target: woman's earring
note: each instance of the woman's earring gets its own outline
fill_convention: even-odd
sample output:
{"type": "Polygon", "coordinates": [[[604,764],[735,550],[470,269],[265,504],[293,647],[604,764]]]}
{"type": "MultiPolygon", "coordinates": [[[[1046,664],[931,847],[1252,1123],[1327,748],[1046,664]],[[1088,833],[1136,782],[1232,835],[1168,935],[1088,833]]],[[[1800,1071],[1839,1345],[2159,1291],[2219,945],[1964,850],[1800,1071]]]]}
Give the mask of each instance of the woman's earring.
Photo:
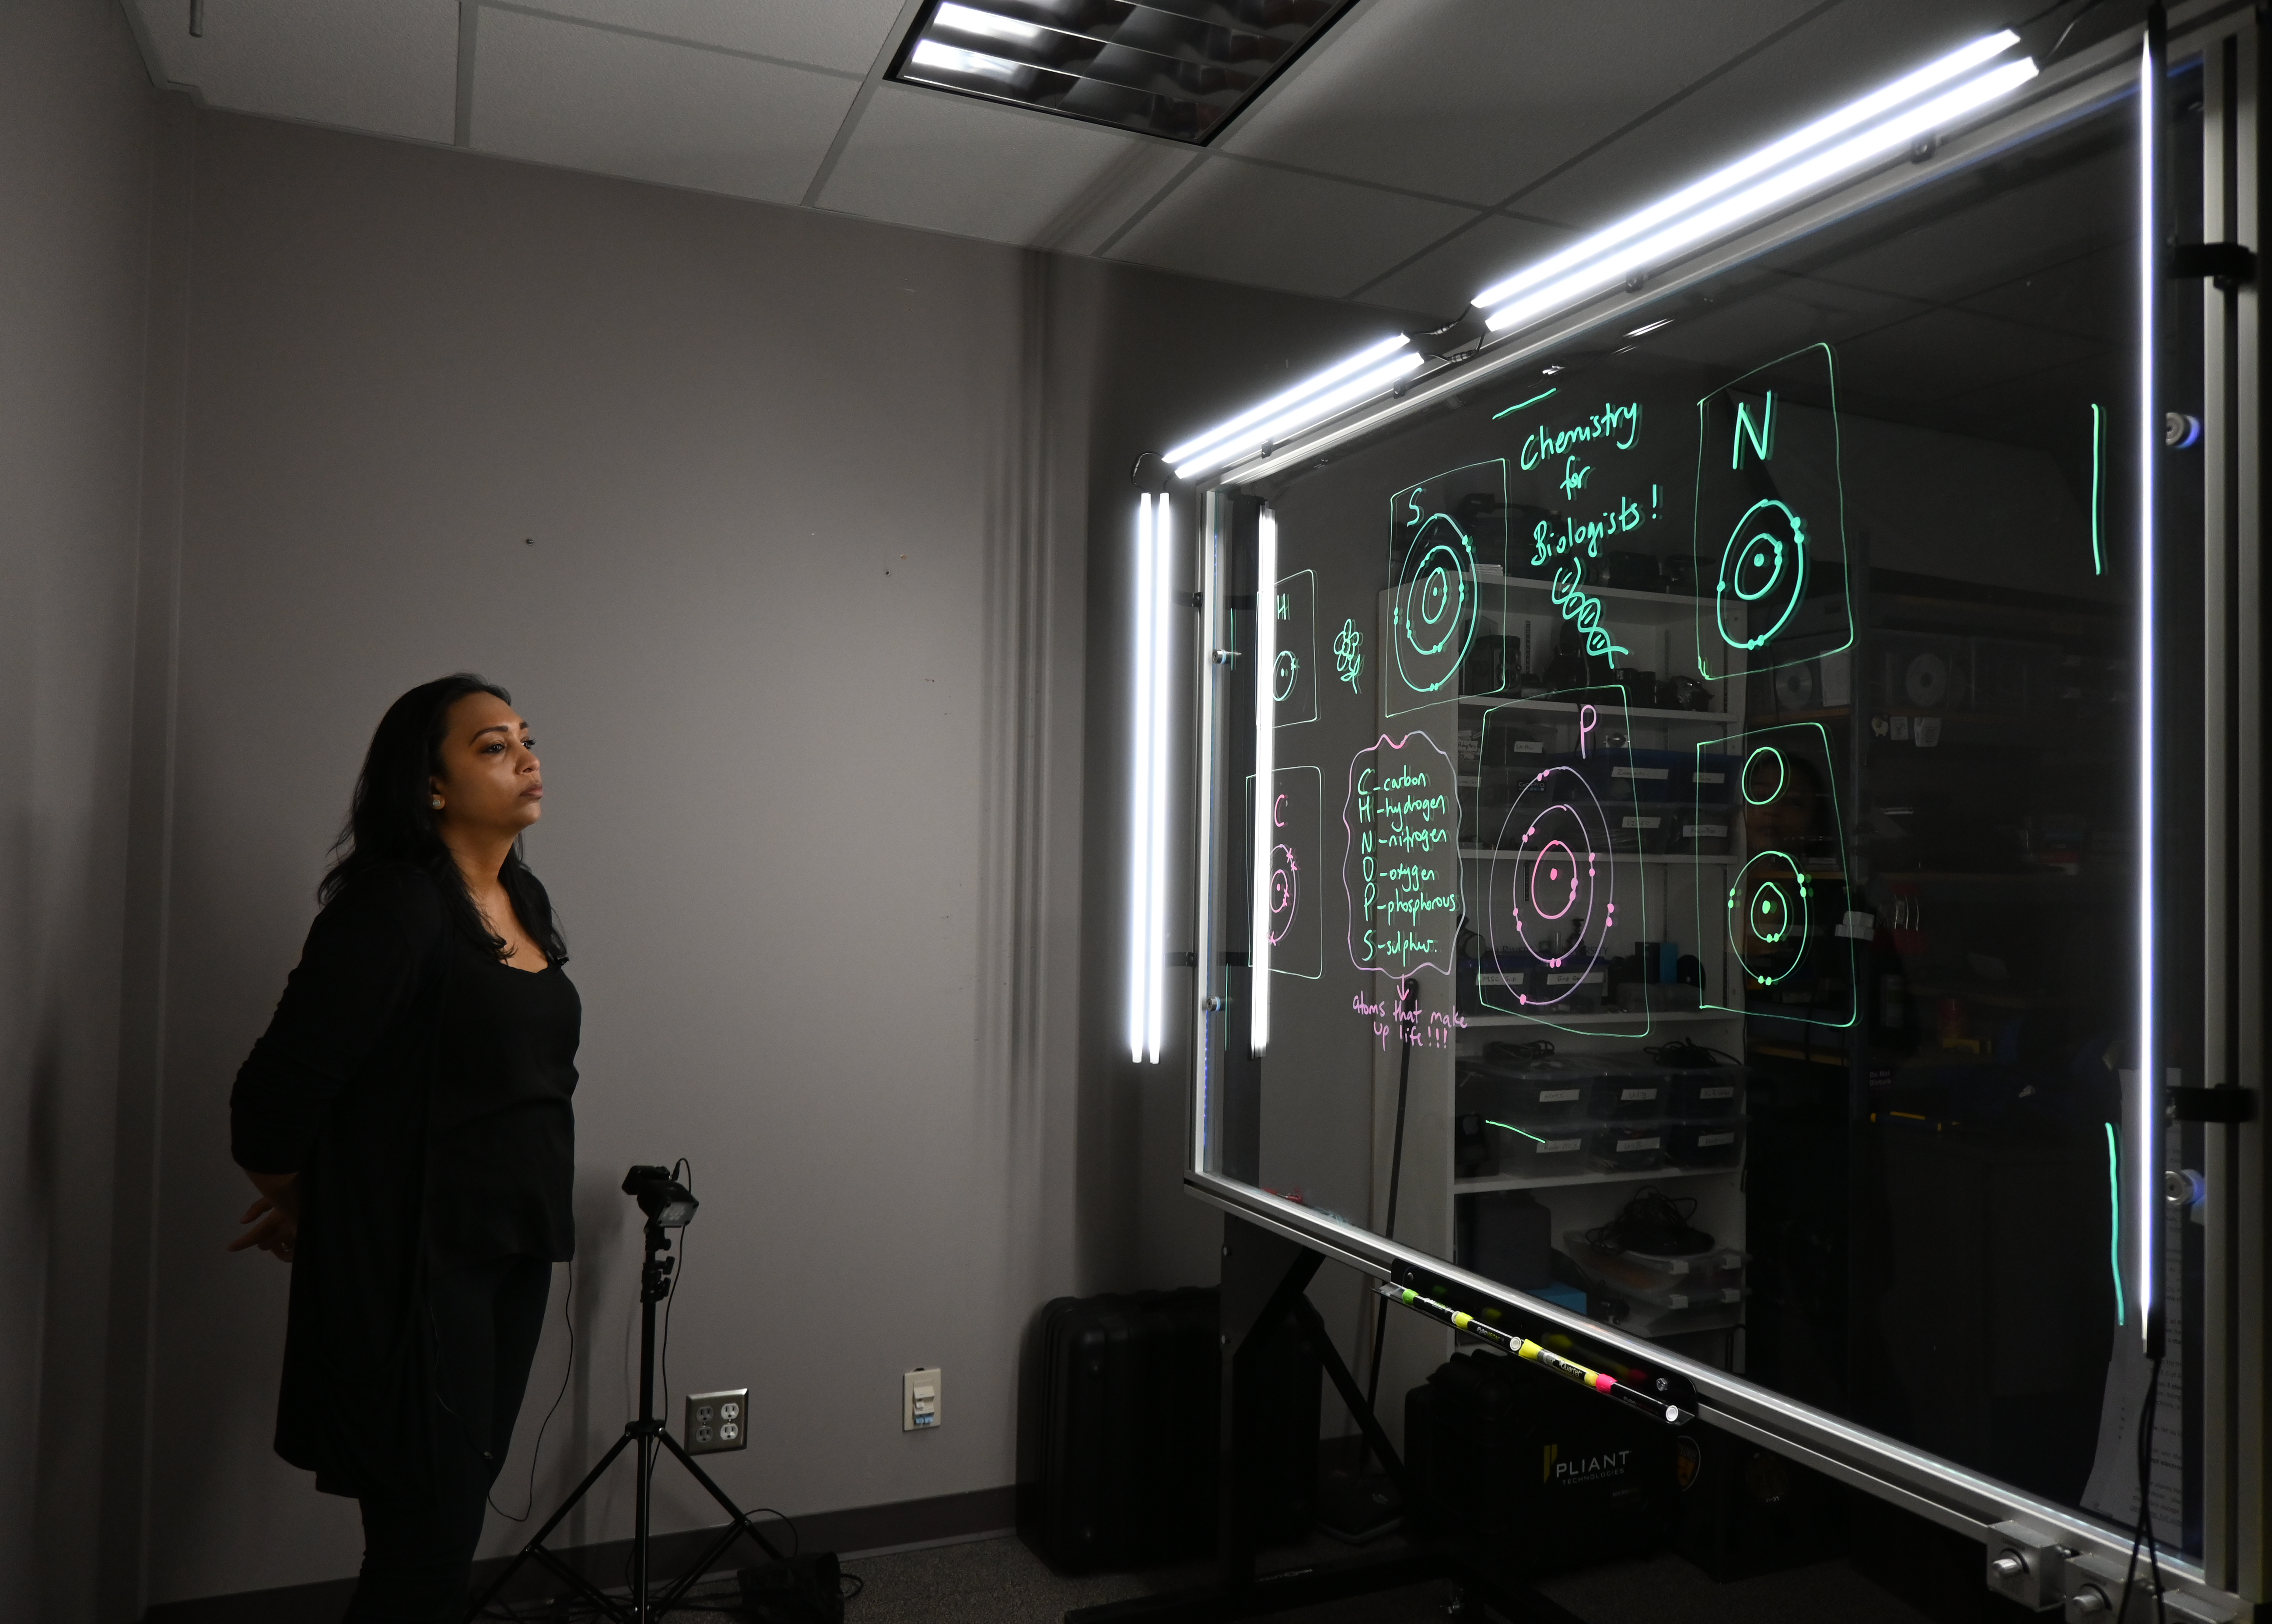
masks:
{"type": "Polygon", "coordinates": [[[431,797],[430,804],[431,808],[437,811],[443,809],[445,802],[442,797],[438,794],[431,797]]]}

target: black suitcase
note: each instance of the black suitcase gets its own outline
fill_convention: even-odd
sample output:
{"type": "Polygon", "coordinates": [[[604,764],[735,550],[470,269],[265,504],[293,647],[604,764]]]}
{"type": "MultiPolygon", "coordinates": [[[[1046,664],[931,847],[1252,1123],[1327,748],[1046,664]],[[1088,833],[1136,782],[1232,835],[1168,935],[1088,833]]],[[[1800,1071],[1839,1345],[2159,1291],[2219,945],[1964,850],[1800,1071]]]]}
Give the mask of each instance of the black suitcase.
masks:
{"type": "Polygon", "coordinates": [[[1407,1460],[1416,1533],[1466,1540],[1511,1575],[1535,1575],[1611,1558],[1642,1554],[1670,1538],[1678,1491],[1675,1435],[1602,1397],[1503,1355],[1472,1349],[1456,1355],[1406,1397],[1407,1460]]]}
{"type": "MultiPolygon", "coordinates": [[[[1038,1380],[1028,1384],[1038,1478],[1020,1497],[1023,1538],[1052,1566],[1065,1572],[1127,1569],[1207,1554],[1215,1532],[1220,1373],[1218,1291],[1208,1287],[1169,1291],[1057,1299],[1044,1306],[1028,1356],[1039,1361],[1038,1380]]],[[[1257,1536],[1266,1544],[1305,1535],[1317,1467],[1320,1369],[1289,1324],[1259,1350],[1251,1401],[1259,1438],[1257,1536]]]]}
{"type": "Polygon", "coordinates": [[[1837,1483],[1743,1439],[1700,1426],[1679,1440],[1682,1485],[1676,1551],[1718,1582],[1739,1580],[1810,1564],[1844,1553],[1846,1494],[1837,1483]]]}

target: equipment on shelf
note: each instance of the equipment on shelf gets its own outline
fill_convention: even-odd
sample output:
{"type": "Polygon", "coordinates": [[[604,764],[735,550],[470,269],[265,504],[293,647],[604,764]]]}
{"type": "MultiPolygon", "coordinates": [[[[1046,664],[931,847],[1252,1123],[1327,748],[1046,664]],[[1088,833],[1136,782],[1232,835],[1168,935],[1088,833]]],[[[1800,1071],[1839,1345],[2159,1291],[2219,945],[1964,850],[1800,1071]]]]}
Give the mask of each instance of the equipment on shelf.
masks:
{"type": "Polygon", "coordinates": [[[1673,1197],[1650,1184],[1630,1199],[1610,1224],[1587,1232],[1586,1242],[1606,1254],[1634,1251],[1667,1256],[1692,1256],[1713,1250],[1713,1237],[1688,1223],[1698,1204],[1693,1197],[1673,1197]]]}

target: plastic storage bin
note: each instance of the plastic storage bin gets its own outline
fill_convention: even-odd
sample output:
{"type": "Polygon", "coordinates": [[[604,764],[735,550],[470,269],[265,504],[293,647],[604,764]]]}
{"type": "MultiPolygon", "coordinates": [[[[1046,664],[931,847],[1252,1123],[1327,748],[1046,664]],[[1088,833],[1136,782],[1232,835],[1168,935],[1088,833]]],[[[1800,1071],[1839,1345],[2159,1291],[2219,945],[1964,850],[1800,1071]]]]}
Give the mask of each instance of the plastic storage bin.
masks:
{"type": "Polygon", "coordinates": [[[1585,1114],[1601,1121],[1628,1119],[1661,1118],[1665,1111],[1667,1081],[1663,1068],[1634,1066],[1618,1061],[1605,1061],[1597,1073],[1588,1080],[1585,1114]]]}
{"type": "Polygon", "coordinates": [[[1665,1114],[1681,1118],[1701,1118],[1742,1114],[1745,1104],[1745,1070],[1738,1065],[1724,1064],[1698,1067],[1664,1067],[1659,1069],[1667,1084],[1665,1114]]]}
{"type": "Polygon", "coordinates": [[[1586,1159],[1594,1171],[1621,1173],[1649,1171],[1666,1164],[1664,1123],[1652,1119],[1588,1123],[1585,1133],[1586,1159]]]}
{"type": "Polygon", "coordinates": [[[1588,1132],[1593,1125],[1580,1121],[1542,1125],[1524,1132],[1486,1124],[1484,1132],[1486,1143],[1496,1151],[1496,1170],[1498,1176],[1545,1179],[1581,1174],[1588,1171],[1588,1132]]]}
{"type": "Polygon", "coordinates": [[[1741,763],[1736,756],[1707,753],[1692,758],[1688,772],[1681,788],[1690,805],[1713,810],[1726,806],[1733,800],[1736,777],[1741,763]]]}
{"type": "Polygon", "coordinates": [[[1731,816],[1724,807],[1708,807],[1700,814],[1692,807],[1668,807],[1671,833],[1667,849],[1674,855],[1701,857],[1724,857],[1730,853],[1733,825],[1731,816]]]}
{"type": "Polygon", "coordinates": [[[1734,1166],[1741,1161],[1749,1126],[1745,1118],[1723,1116],[1663,1122],[1666,1158],[1672,1165],[1685,1169],[1706,1169],[1734,1166]]]}
{"type": "Polygon", "coordinates": [[[1682,820],[1682,807],[1669,803],[1646,802],[1636,806],[1616,802],[1606,806],[1612,852],[1660,855],[1670,850],[1682,820]]]}
{"type": "Polygon", "coordinates": [[[1508,1066],[1484,1061],[1462,1066],[1455,1086],[1455,1113],[1472,1114],[1509,1121],[1526,1126],[1571,1120],[1583,1115],[1586,1087],[1601,1068],[1569,1058],[1550,1057],[1527,1066],[1508,1066]]]}
{"type": "Polygon", "coordinates": [[[1555,1014],[1593,1014],[1601,1011],[1607,991],[1607,973],[1599,964],[1588,969],[1570,965],[1559,969],[1542,966],[1533,970],[1529,992],[1534,1013],[1549,1019],[1555,1014]]]}

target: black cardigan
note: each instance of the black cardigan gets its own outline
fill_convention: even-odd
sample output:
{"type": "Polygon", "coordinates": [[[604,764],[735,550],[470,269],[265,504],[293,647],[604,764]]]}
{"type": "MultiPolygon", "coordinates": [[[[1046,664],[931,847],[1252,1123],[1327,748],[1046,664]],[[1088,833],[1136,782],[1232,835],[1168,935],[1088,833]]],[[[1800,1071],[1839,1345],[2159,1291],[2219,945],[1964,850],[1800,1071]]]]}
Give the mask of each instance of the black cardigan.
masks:
{"type": "Polygon", "coordinates": [[[295,1253],[275,1448],[285,1460],[316,1472],[318,1489],[344,1494],[423,1498],[438,1432],[423,1283],[430,1269],[512,1253],[561,1258],[572,1255],[572,1093],[580,1010],[572,985],[557,964],[538,974],[500,965],[456,925],[436,879],[406,864],[362,875],[318,916],[268,1028],[239,1072],[231,1097],[232,1149],[240,1164],[257,1172],[301,1174],[302,1216],[295,1253]]]}

